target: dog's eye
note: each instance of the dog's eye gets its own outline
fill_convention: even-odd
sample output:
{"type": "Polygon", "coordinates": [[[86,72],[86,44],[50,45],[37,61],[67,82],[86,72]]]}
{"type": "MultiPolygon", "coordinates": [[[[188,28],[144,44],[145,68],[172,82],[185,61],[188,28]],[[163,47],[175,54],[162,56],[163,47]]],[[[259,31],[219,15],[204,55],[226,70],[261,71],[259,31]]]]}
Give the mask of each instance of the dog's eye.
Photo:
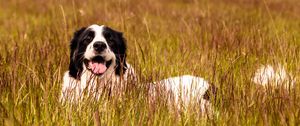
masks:
{"type": "Polygon", "coordinates": [[[94,33],[92,32],[90,32],[85,36],[84,41],[87,42],[91,42],[92,41],[94,37],[94,33]]]}
{"type": "Polygon", "coordinates": [[[87,41],[92,41],[93,38],[91,38],[93,37],[88,35],[84,40],[87,41]]]}
{"type": "Polygon", "coordinates": [[[109,32],[105,32],[104,35],[105,38],[109,40],[112,40],[112,36],[109,32]]]}

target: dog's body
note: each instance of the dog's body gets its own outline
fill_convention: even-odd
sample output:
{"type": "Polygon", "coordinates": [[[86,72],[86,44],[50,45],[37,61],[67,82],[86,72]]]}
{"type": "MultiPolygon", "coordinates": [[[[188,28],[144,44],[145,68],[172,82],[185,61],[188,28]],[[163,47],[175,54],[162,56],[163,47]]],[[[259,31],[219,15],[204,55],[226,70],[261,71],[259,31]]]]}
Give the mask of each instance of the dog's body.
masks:
{"type": "Polygon", "coordinates": [[[184,75],[182,76],[172,77],[148,84],[150,85],[149,93],[150,97],[151,98],[155,100],[162,95],[164,96],[162,97],[167,98],[167,100],[168,104],[177,108],[177,109],[184,108],[188,107],[190,105],[194,105],[198,106],[202,114],[206,114],[211,115],[213,113],[210,101],[211,100],[209,96],[211,95],[215,95],[216,91],[216,89],[212,86],[205,80],[203,78],[189,75],[184,75]]]}
{"type": "MultiPolygon", "coordinates": [[[[65,72],[63,80],[64,80],[61,99],[64,101],[76,101],[80,100],[85,96],[93,97],[99,99],[103,92],[109,90],[112,95],[119,92],[122,87],[127,84],[127,79],[130,78],[131,80],[136,77],[133,69],[126,61],[126,42],[122,35],[122,33],[105,26],[92,25],[87,28],[83,28],[76,32],[71,42],[70,51],[70,60],[69,71],[65,72]]],[[[182,76],[166,79],[161,81],[150,83],[149,93],[150,99],[157,99],[154,97],[159,97],[157,93],[158,89],[162,89],[169,94],[175,100],[175,104],[179,104],[182,100],[184,108],[192,101],[200,103],[200,107],[203,112],[206,111],[205,106],[210,105],[208,99],[203,97],[206,95],[209,88],[209,83],[202,78],[198,77],[185,75],[186,76],[182,76]]]]}

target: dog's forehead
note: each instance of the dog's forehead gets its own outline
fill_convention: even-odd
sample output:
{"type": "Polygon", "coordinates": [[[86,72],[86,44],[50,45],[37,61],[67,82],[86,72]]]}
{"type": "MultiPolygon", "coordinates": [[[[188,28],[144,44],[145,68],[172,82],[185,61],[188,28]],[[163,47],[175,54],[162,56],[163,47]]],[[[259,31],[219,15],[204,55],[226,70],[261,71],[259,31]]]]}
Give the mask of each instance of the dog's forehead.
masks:
{"type": "Polygon", "coordinates": [[[105,26],[104,25],[100,25],[94,24],[90,26],[87,28],[95,32],[95,36],[94,40],[97,41],[105,41],[105,39],[103,35],[103,31],[105,30],[105,26]]]}
{"type": "Polygon", "coordinates": [[[92,29],[96,31],[102,31],[103,30],[105,26],[104,25],[100,25],[95,24],[91,25],[87,28],[92,29]]]}

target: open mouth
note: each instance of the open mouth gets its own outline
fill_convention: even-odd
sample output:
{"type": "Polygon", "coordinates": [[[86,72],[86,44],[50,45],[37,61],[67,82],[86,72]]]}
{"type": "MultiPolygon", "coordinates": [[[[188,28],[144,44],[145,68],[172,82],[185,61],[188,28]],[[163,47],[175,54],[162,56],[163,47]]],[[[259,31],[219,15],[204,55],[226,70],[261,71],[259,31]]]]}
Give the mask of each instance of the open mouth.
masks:
{"type": "Polygon", "coordinates": [[[93,74],[98,75],[99,75],[99,76],[104,74],[110,66],[112,62],[112,60],[107,61],[101,56],[96,56],[91,59],[92,60],[85,59],[84,62],[88,70],[90,70],[93,74]]]}

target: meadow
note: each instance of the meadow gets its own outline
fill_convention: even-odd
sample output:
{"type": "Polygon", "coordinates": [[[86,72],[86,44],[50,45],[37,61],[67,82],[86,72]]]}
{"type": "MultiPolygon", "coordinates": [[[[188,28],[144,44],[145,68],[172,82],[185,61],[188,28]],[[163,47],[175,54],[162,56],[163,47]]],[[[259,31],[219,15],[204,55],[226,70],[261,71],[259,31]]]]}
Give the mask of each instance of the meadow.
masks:
{"type": "Polygon", "coordinates": [[[251,78],[258,67],[263,64],[283,65],[296,79],[300,81],[300,2],[296,0],[114,0],[110,1],[100,0],[29,0],[0,0],[0,125],[94,125],[96,119],[103,125],[251,125],[300,125],[300,93],[299,81],[296,82],[296,87],[285,90],[260,90],[251,82],[251,78]],[[69,45],[74,31],[92,24],[103,24],[123,32],[128,44],[127,59],[134,67],[138,74],[138,80],[135,85],[139,85],[173,76],[188,74],[203,77],[218,88],[217,95],[212,101],[214,112],[212,117],[207,116],[203,117],[196,108],[191,108],[178,114],[168,110],[162,101],[153,106],[149,106],[142,86],[133,87],[125,96],[108,99],[103,99],[99,101],[87,100],[77,104],[60,104],[59,99],[63,74],[67,70],[69,61],[69,45]]]}

